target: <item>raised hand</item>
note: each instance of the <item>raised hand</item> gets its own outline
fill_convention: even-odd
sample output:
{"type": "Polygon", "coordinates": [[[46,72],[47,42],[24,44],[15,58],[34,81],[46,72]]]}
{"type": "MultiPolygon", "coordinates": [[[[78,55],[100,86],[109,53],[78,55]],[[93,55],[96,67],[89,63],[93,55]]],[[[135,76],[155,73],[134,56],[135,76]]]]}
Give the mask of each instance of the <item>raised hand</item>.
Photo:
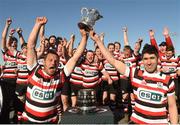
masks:
{"type": "Polygon", "coordinates": [[[169,29],[166,27],[164,27],[163,32],[164,37],[165,36],[169,36],[169,29]]]}
{"type": "Polygon", "coordinates": [[[122,30],[123,32],[127,32],[128,30],[128,28],[127,27],[123,27],[122,30]]]}
{"type": "Polygon", "coordinates": [[[37,17],[36,20],[36,24],[42,25],[46,24],[48,20],[47,19],[46,17],[37,17]]]}
{"type": "Polygon", "coordinates": [[[68,39],[64,38],[63,39],[61,42],[62,46],[64,46],[64,48],[67,44],[67,40],[68,39]]]}
{"type": "Polygon", "coordinates": [[[11,25],[12,21],[11,17],[10,19],[9,17],[6,21],[6,25],[9,26],[11,25]]]}
{"type": "Polygon", "coordinates": [[[100,40],[103,41],[104,41],[105,33],[103,31],[100,35],[100,40]]]}
{"type": "Polygon", "coordinates": [[[92,30],[88,33],[91,33],[89,34],[92,40],[96,42],[99,41],[100,41],[100,39],[98,35],[92,30]]]}
{"type": "Polygon", "coordinates": [[[103,32],[99,34],[101,35],[99,36],[104,37],[105,35],[105,33],[103,32]]]}
{"type": "Polygon", "coordinates": [[[14,34],[16,30],[15,30],[13,27],[10,31],[9,35],[12,36],[14,34]]]}
{"type": "Polygon", "coordinates": [[[70,39],[74,41],[75,39],[75,35],[73,34],[71,34],[70,39]]]}
{"type": "Polygon", "coordinates": [[[154,37],[155,32],[151,29],[149,31],[149,35],[150,37],[154,37]]]}
{"type": "Polygon", "coordinates": [[[79,29],[82,37],[87,37],[88,35],[88,33],[84,30],[86,29],[79,29]]]}
{"type": "Polygon", "coordinates": [[[22,34],[22,30],[19,26],[16,30],[16,31],[18,34],[22,34]]]}
{"type": "Polygon", "coordinates": [[[137,42],[142,43],[143,42],[143,38],[141,37],[139,37],[137,42]]]}

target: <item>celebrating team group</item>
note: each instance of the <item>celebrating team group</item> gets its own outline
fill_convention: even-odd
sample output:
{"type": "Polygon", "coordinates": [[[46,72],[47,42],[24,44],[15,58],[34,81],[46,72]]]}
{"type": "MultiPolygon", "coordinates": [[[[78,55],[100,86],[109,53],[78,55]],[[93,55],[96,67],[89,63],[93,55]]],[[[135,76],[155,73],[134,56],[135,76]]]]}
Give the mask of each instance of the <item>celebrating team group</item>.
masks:
{"type": "Polygon", "coordinates": [[[52,35],[48,37],[45,34],[46,27],[45,26],[48,21],[46,17],[37,17],[33,28],[27,41],[24,40],[22,28],[10,29],[10,27],[13,22],[11,18],[7,19],[2,33],[1,42],[1,47],[4,63],[1,67],[0,94],[0,123],[60,123],[64,112],[70,107],[77,107],[77,94],[80,89],[92,89],[96,90],[97,106],[108,105],[113,112],[115,108],[123,109],[123,112],[129,114],[129,123],[141,124],[154,123],[169,123],[178,124],[178,113],[180,101],[180,59],[175,53],[173,42],[169,34],[169,30],[166,26],[163,30],[164,41],[158,45],[155,38],[155,30],[149,30],[149,36],[150,42],[146,43],[140,52],[143,39],[139,38],[134,42],[134,46],[130,46],[128,39],[128,28],[123,26],[122,30],[124,47],[121,50],[121,43],[116,41],[114,42],[109,42],[106,49],[104,43],[105,33],[98,34],[92,28],[88,31],[82,28],[78,28],[81,37],[80,41],[76,41],[74,33],[69,40],[63,37],[52,35]],[[90,38],[93,41],[94,47],[91,51],[86,47],[87,43],[90,38]],[[13,121],[10,117],[10,112],[14,110],[13,121]],[[78,47],[74,49],[74,42],[79,42],[78,47]],[[19,43],[22,50],[16,50],[19,43]],[[13,37],[16,32],[19,38],[13,37]]]}

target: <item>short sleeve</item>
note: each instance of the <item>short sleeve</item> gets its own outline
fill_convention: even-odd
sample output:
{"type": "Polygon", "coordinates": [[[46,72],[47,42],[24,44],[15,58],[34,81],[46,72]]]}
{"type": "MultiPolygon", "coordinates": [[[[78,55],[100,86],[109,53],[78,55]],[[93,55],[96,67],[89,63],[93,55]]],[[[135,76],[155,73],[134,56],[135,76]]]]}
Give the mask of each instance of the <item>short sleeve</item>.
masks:
{"type": "Polygon", "coordinates": [[[175,94],[175,84],[174,80],[170,79],[168,85],[168,89],[167,96],[171,96],[171,95],[175,94]]]}

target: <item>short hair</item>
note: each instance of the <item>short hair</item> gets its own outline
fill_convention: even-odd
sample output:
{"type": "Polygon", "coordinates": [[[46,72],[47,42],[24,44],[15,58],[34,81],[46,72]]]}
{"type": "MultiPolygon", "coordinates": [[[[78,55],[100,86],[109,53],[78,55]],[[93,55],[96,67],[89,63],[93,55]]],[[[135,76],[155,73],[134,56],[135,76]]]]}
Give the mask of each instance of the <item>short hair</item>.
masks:
{"type": "Polygon", "coordinates": [[[174,52],[174,47],[172,46],[167,46],[166,49],[166,51],[170,51],[174,52]]]}
{"type": "Polygon", "coordinates": [[[143,57],[145,53],[151,54],[155,54],[158,58],[159,56],[158,55],[158,51],[155,47],[155,46],[147,44],[145,44],[142,51],[142,57],[143,57]]]}
{"type": "Polygon", "coordinates": [[[166,41],[165,43],[164,41],[160,43],[159,46],[167,46],[166,41]]]}
{"type": "Polygon", "coordinates": [[[95,56],[95,52],[92,50],[87,50],[85,54],[83,55],[86,57],[88,53],[92,53],[93,55],[94,56],[95,56]]]}
{"type": "Polygon", "coordinates": [[[64,39],[61,37],[57,37],[56,40],[58,41],[62,41],[64,39]]]}
{"type": "Polygon", "coordinates": [[[93,50],[88,50],[87,49],[86,54],[89,52],[95,53],[94,52],[93,50]]]}
{"type": "Polygon", "coordinates": [[[56,51],[52,49],[50,49],[46,52],[48,53],[44,56],[44,60],[46,60],[48,54],[53,54],[57,56],[59,59],[59,57],[56,51]]]}
{"type": "Polygon", "coordinates": [[[56,40],[56,45],[61,44],[62,39],[63,41],[62,37],[57,37],[56,40]]]}
{"type": "Polygon", "coordinates": [[[49,39],[47,38],[43,39],[46,40],[49,42],[49,39]]]}
{"type": "Polygon", "coordinates": [[[18,42],[17,38],[13,36],[12,35],[11,40],[14,41],[18,42]]]}
{"type": "Polygon", "coordinates": [[[133,51],[131,47],[132,46],[126,45],[125,45],[123,50],[125,51],[126,50],[130,50],[131,54],[133,51]]]}
{"type": "Polygon", "coordinates": [[[114,44],[119,44],[120,47],[121,45],[121,43],[116,41],[115,40],[114,44]]]}
{"type": "Polygon", "coordinates": [[[55,35],[51,35],[49,38],[49,41],[53,36],[56,40],[56,36],[55,35]]]}
{"type": "Polygon", "coordinates": [[[108,43],[108,47],[107,45],[108,49],[110,45],[111,47],[111,45],[115,47],[114,43],[108,43]]]}

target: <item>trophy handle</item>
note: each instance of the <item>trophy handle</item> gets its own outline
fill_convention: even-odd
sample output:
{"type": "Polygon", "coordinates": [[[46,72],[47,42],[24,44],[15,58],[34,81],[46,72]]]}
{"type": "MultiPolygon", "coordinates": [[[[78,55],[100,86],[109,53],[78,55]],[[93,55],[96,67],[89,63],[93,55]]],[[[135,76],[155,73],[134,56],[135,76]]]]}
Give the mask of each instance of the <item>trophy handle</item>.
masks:
{"type": "Polygon", "coordinates": [[[85,16],[86,16],[90,13],[89,12],[87,8],[82,8],[81,10],[81,14],[85,16]]]}

